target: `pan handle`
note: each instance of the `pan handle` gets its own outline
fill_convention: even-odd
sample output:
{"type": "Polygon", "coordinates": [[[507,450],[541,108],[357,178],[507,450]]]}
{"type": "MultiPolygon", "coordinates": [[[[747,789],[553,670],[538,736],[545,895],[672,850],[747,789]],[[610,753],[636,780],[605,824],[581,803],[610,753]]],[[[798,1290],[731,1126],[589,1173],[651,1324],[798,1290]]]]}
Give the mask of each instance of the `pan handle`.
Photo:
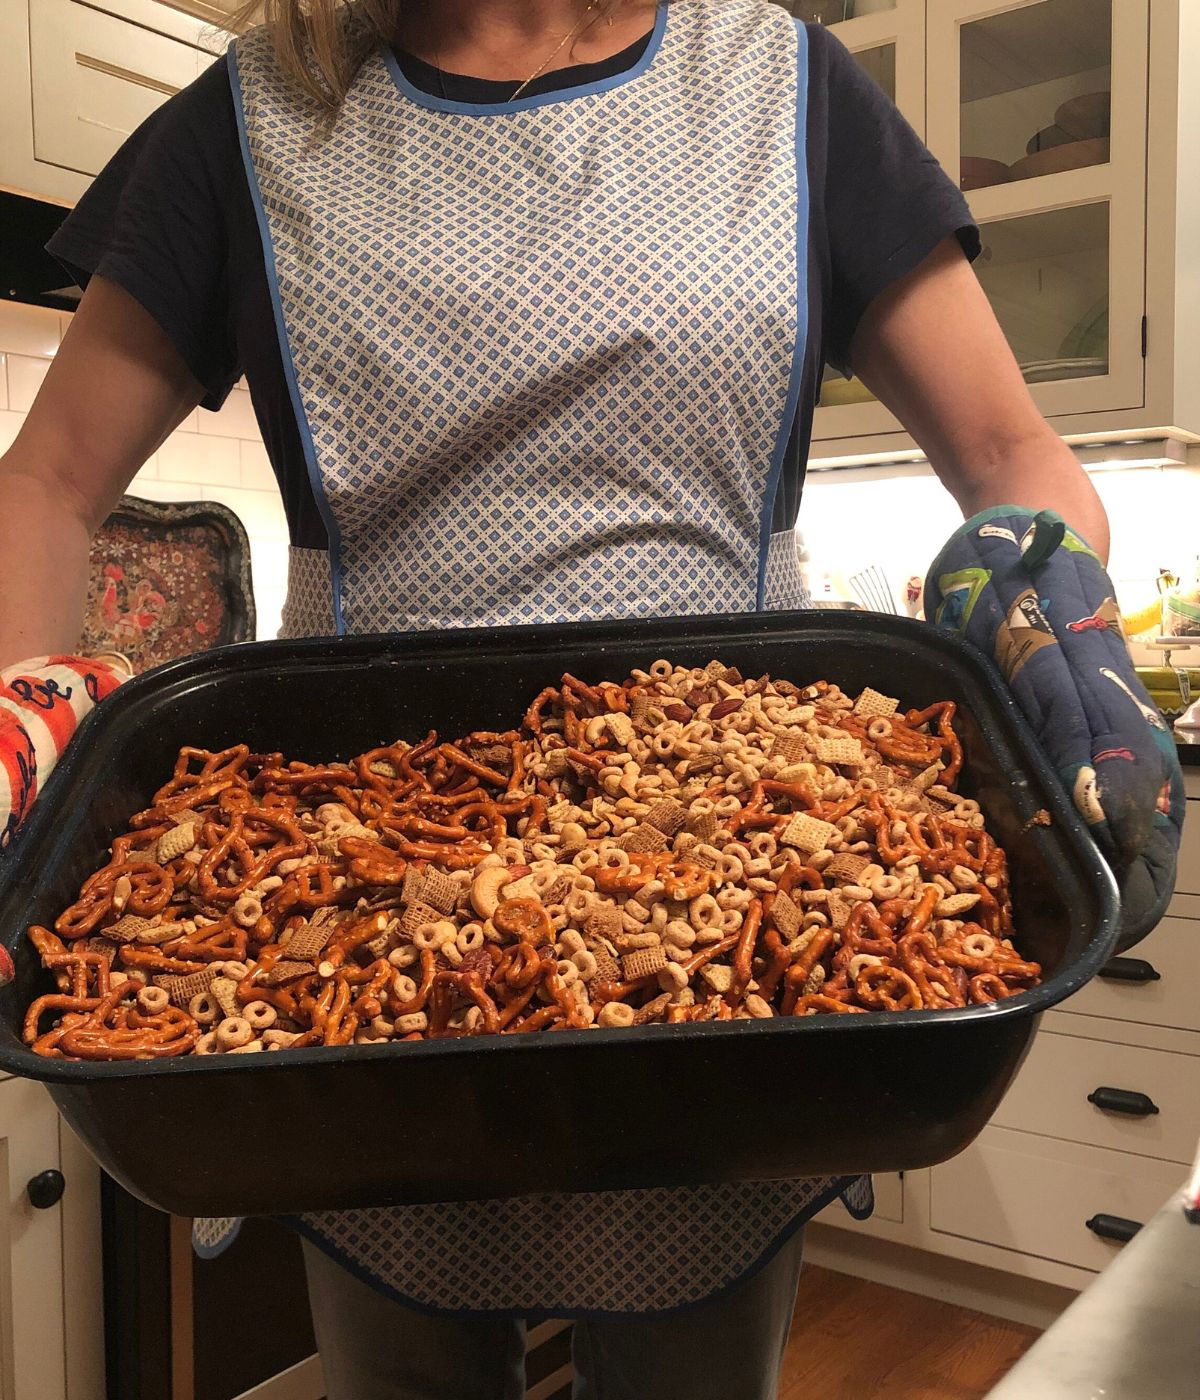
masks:
{"type": "Polygon", "coordinates": [[[1123,1243],[1128,1242],[1141,1230],[1143,1224],[1126,1218],[1105,1214],[1097,1214],[1085,1222],[1087,1228],[1101,1238],[1123,1243]]]}
{"type": "Polygon", "coordinates": [[[1100,969],[1098,975],[1103,979],[1143,983],[1161,980],[1161,975],[1148,961],[1138,958],[1114,957],[1100,969]]]}

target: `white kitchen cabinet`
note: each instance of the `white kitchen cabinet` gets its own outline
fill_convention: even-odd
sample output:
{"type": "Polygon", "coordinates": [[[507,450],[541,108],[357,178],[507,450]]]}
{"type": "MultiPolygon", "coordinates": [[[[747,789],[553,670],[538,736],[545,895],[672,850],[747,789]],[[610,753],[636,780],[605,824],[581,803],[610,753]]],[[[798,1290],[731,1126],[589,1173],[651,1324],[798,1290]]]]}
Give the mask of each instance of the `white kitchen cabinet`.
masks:
{"type": "MultiPolygon", "coordinates": [[[[893,6],[866,11],[833,26],[833,30],[862,66],[896,104],[917,133],[926,137],[926,0],[895,0],[893,6]]],[[[815,436],[831,437],[894,433],[897,422],[858,379],[847,380],[832,370],[826,373],[815,436]]]]}
{"type": "Polygon", "coordinates": [[[17,1079],[0,1080],[0,1400],[98,1400],[103,1394],[103,1345],[98,1172],[77,1141],[60,1122],[56,1109],[41,1084],[17,1079]],[[62,1196],[53,1200],[59,1183],[43,1173],[61,1173],[62,1196]]]}
{"type": "Polygon", "coordinates": [[[0,186],[46,199],[72,204],[132,131],[169,97],[195,79],[222,49],[223,35],[210,21],[158,0],[5,0],[0,7],[0,120],[6,136],[0,148],[0,186]]]}
{"type": "Polygon", "coordinates": [[[1200,1032],[1200,1004],[1195,987],[1195,960],[1200,947],[1200,896],[1176,894],[1168,913],[1151,935],[1058,1009],[1059,1014],[1083,1018],[1078,1024],[1083,1035],[1091,1018],[1103,1018],[1143,1025],[1200,1032]]]}
{"type": "Polygon", "coordinates": [[[1200,1061],[1171,1051],[1042,1031],[1011,1088],[991,1120],[993,1124],[1023,1132],[1176,1163],[1188,1163],[1200,1138],[1200,1061]]]}
{"type": "Polygon", "coordinates": [[[4,1190],[0,1219],[0,1399],[5,1400],[59,1400],[65,1393],[64,1327],[61,1208],[58,1204],[39,1210],[30,1203],[27,1184],[44,1172],[61,1170],[57,1113],[41,1085],[11,1078],[0,1084],[0,1189],[4,1190]]]}
{"type": "Polygon", "coordinates": [[[1022,1132],[990,1126],[969,1149],[931,1174],[930,1225],[934,1232],[1033,1257],[1041,1257],[1092,1271],[1102,1270],[1120,1247],[1119,1242],[1101,1231],[1121,1228],[1113,1222],[1145,1223],[1181,1183],[1183,1169],[1163,1162],[1143,1161],[1131,1172],[1123,1154],[1080,1147],[1022,1132]]]}
{"type": "MultiPolygon", "coordinates": [[[[1189,61],[1200,56],[1200,6],[1181,0],[957,0],[925,0],[919,25],[924,44],[896,45],[897,95],[908,93],[900,105],[948,172],[972,185],[966,196],[981,230],[983,250],[976,269],[1043,413],[1066,438],[1180,437],[1200,441],[1200,402],[1186,384],[1200,346],[1200,303],[1188,257],[1200,239],[1200,203],[1191,174],[1200,151],[1200,99],[1187,77],[1189,61]],[[919,109],[910,92],[919,76],[925,88],[919,109]]],[[[909,456],[915,444],[859,386],[829,382],[814,424],[813,459],[909,456]]],[[[851,44],[857,27],[888,19],[886,11],[833,26],[851,44]]]]}
{"type": "Polygon", "coordinates": [[[1187,812],[1182,835],[1178,877],[1176,885],[1176,904],[1183,895],[1200,896],[1200,793],[1196,790],[1200,784],[1200,774],[1192,776],[1196,771],[1185,772],[1185,781],[1187,793],[1187,812]]]}

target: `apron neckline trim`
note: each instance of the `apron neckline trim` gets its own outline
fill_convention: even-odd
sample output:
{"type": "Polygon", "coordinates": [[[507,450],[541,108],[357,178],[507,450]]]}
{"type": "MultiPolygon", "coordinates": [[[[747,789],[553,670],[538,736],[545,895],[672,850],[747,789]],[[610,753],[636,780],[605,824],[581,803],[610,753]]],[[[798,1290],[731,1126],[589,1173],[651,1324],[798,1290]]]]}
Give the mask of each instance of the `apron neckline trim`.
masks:
{"type": "Polygon", "coordinates": [[[480,117],[503,116],[537,109],[548,105],[565,104],[580,98],[602,94],[635,80],[649,69],[660,50],[668,21],[668,6],[665,0],[659,0],[654,27],[644,52],[634,65],[621,72],[590,83],[533,95],[513,101],[479,104],[444,98],[427,92],[414,85],[404,73],[394,52],[389,46],[381,49],[381,55],[395,86],[401,95],[416,105],[433,110],[480,117]]]}

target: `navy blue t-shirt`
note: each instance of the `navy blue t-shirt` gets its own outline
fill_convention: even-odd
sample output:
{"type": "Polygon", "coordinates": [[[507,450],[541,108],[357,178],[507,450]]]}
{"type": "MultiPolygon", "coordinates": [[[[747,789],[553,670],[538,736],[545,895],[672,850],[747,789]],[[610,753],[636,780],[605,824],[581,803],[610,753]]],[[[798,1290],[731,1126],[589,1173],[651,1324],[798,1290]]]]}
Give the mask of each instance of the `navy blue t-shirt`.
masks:
{"type": "MultiPolygon", "coordinates": [[[[246,376],[265,445],[280,485],[293,545],[326,548],[326,531],[315,502],[283,371],[260,238],[239,142],[227,65],[218,63],[153,114],[122,146],[47,246],[82,287],[96,272],[130,293],[165,331],[204,390],[203,405],[216,409],[239,377],[246,376]]],[[[945,237],[956,233],[969,257],[977,255],[980,241],[963,197],[894,106],[833,35],[810,24],[807,147],[810,199],[809,336],[797,415],[774,509],[773,531],[793,526],[798,512],[812,423],[825,362],[848,369],[852,337],[866,307],[884,288],[916,267],[945,237]]],[[[414,86],[438,96],[477,103],[509,101],[514,85],[445,73],[401,51],[398,62],[414,86]]],[[[649,35],[607,61],[546,73],[525,90],[531,95],[567,89],[621,73],[639,61],[649,35]]]]}

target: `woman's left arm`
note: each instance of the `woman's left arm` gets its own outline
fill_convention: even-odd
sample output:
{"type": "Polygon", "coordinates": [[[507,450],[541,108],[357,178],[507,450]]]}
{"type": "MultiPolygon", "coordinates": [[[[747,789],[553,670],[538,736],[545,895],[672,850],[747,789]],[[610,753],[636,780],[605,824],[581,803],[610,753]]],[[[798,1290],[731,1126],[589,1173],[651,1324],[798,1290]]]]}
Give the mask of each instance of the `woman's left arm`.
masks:
{"type": "Polygon", "coordinates": [[[907,427],[969,519],[939,553],[926,584],[925,603],[928,619],[973,641],[996,660],[1120,884],[1123,904],[1120,946],[1130,946],[1158,923],[1172,891],[1184,806],[1182,777],[1170,732],[1144,692],[1123,639],[1112,581],[1103,568],[1110,540],[1105,512],[1084,470],[1039,414],[986,298],[955,239],[950,239],[868,305],[852,340],[851,357],[859,375],[907,427]]]}
{"type": "Polygon", "coordinates": [[[1038,411],[984,293],[955,236],[947,238],[916,269],[887,288],[866,309],[850,346],[855,372],[907,428],[967,517],[1000,504],[1055,510],[1106,559],[1110,543],[1104,508],[1080,464],[1038,411]]]}

